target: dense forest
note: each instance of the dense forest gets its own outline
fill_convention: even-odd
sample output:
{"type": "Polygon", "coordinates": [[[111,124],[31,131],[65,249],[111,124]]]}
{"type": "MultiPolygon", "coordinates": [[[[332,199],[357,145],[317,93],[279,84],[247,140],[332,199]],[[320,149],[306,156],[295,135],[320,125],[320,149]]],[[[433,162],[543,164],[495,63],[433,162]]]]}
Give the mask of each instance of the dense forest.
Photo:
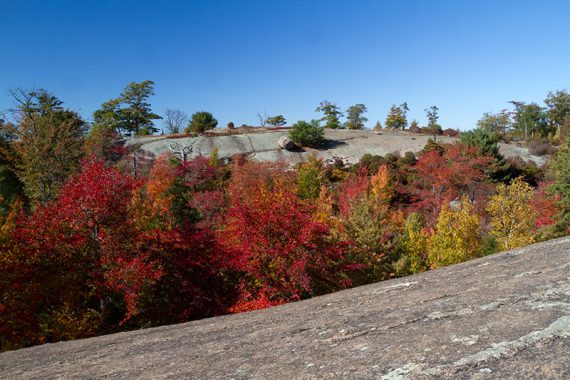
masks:
{"type": "MultiPolygon", "coordinates": [[[[391,106],[384,125],[377,121],[375,130],[390,129],[433,134],[433,138],[419,154],[364,155],[358,165],[349,166],[313,157],[292,169],[288,164],[258,162],[240,154],[225,162],[216,155],[191,157],[169,154],[147,160],[125,146],[123,136],[155,134],[160,116],[152,111],[149,99],[153,94],[153,82],[129,83],[120,97],[104,102],[88,124],[77,112],[67,109],[62,101],[46,90],[12,90],[15,107],[0,123],[0,350],[172,323],[230,313],[238,313],[304,299],[350,287],[413,274],[568,234],[570,226],[570,128],[570,94],[563,90],[549,93],[542,107],[536,103],[513,102],[514,110],[484,115],[474,130],[461,133],[455,144],[439,144],[436,137],[444,131],[438,123],[438,107],[426,108],[427,125],[407,121],[408,104],[391,106]],[[527,145],[532,152],[552,157],[544,168],[517,158],[506,159],[499,153],[498,142],[516,140],[527,145]]],[[[322,128],[364,129],[366,106],[359,104],[348,108],[346,123],[338,106],[325,100],[316,108],[323,118],[294,124],[290,135],[298,144],[317,145],[323,140],[322,128]]],[[[182,111],[170,110],[163,117],[164,128],[171,133],[199,134],[218,125],[209,112],[196,112],[189,120],[182,111]]],[[[284,115],[260,116],[260,121],[277,127],[286,124],[284,115]]]]}

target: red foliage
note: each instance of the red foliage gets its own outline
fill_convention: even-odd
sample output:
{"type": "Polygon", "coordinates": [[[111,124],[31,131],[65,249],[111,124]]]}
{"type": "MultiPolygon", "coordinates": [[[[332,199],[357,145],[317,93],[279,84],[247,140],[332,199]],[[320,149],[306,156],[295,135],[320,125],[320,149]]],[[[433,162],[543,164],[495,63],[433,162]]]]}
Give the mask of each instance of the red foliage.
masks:
{"type": "Polygon", "coordinates": [[[555,224],[557,214],[561,211],[556,206],[558,200],[554,196],[547,194],[546,190],[551,183],[541,182],[536,190],[530,206],[532,207],[537,216],[536,221],[536,227],[539,228],[555,224]]]}
{"type": "Polygon", "coordinates": [[[235,268],[244,274],[241,301],[231,310],[240,310],[258,306],[298,300],[307,296],[322,293],[326,287],[342,287],[348,285],[344,280],[342,263],[343,257],[342,246],[329,239],[329,229],[326,225],[312,220],[312,207],[299,200],[294,190],[285,181],[277,180],[272,186],[262,185],[250,191],[251,195],[247,202],[243,202],[239,192],[232,194],[225,230],[219,232],[219,238],[227,249],[233,253],[235,268]]]}
{"type": "Polygon", "coordinates": [[[443,153],[436,151],[431,151],[422,155],[412,169],[415,174],[415,180],[411,182],[409,187],[416,200],[414,207],[416,211],[424,212],[430,221],[434,221],[438,214],[443,203],[460,198],[464,193],[472,199],[477,199],[482,191],[487,187],[486,182],[488,178],[486,171],[487,166],[493,162],[494,158],[486,156],[480,156],[476,148],[457,143],[445,145],[443,153]]]}
{"type": "Polygon", "coordinates": [[[346,179],[341,185],[339,191],[339,198],[338,202],[340,214],[344,217],[348,216],[352,207],[352,203],[367,193],[369,186],[368,172],[366,166],[361,165],[356,176],[353,175],[346,179]]]}

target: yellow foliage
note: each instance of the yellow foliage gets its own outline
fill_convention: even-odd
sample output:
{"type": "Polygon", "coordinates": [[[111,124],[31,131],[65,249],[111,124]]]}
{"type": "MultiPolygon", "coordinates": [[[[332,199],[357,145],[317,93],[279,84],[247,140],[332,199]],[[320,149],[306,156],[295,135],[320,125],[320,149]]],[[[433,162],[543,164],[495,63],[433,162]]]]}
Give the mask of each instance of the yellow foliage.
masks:
{"type": "Polygon", "coordinates": [[[209,157],[209,165],[212,167],[218,167],[220,164],[219,157],[219,153],[218,148],[214,148],[211,152],[210,156],[209,157]]]}
{"type": "Polygon", "coordinates": [[[382,204],[389,204],[394,194],[394,190],[393,185],[390,178],[390,174],[387,165],[381,165],[377,173],[371,177],[370,182],[370,192],[372,197],[375,202],[382,204]]]}
{"type": "Polygon", "coordinates": [[[431,268],[437,268],[462,262],[476,257],[480,254],[481,240],[479,224],[479,218],[473,206],[465,196],[461,202],[461,207],[457,210],[453,210],[449,206],[445,205],[440,212],[435,232],[428,243],[428,255],[429,263],[431,268]]]}
{"type": "Polygon", "coordinates": [[[23,207],[23,201],[18,198],[10,204],[10,211],[6,217],[0,220],[0,243],[6,241],[8,237],[12,231],[16,226],[16,222],[19,215],[23,207]]]}
{"type": "Polygon", "coordinates": [[[510,185],[499,184],[496,194],[489,199],[487,206],[487,211],[490,216],[491,234],[496,240],[500,250],[507,250],[532,244],[535,240],[533,235],[535,223],[536,215],[531,206],[530,202],[533,196],[533,188],[520,178],[516,178],[510,185]]]}
{"type": "Polygon", "coordinates": [[[77,310],[67,303],[57,310],[51,313],[50,326],[43,326],[44,330],[49,330],[50,335],[57,340],[72,340],[94,336],[98,333],[101,321],[101,317],[99,313],[94,310],[77,310]]]}
{"type": "Polygon", "coordinates": [[[403,250],[407,257],[407,267],[410,274],[420,273],[428,269],[427,250],[429,238],[429,234],[425,231],[418,215],[412,212],[406,220],[404,224],[400,240],[400,248],[403,250]]]}

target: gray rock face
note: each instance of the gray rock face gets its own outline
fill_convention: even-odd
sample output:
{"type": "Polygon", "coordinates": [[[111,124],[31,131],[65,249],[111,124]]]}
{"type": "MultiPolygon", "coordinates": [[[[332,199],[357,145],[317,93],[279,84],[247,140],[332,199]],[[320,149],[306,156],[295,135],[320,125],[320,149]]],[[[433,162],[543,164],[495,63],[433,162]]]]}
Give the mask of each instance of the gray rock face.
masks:
{"type": "MultiPolygon", "coordinates": [[[[215,147],[221,159],[228,159],[237,154],[248,154],[258,161],[284,161],[293,164],[305,162],[310,155],[316,155],[322,159],[327,160],[337,157],[343,157],[347,163],[352,164],[358,163],[364,153],[369,153],[375,155],[385,155],[397,151],[402,154],[409,151],[416,153],[421,151],[431,137],[430,135],[417,135],[396,131],[383,131],[381,136],[367,130],[338,130],[325,129],[325,138],[332,143],[317,150],[308,148],[298,151],[290,151],[280,145],[280,139],[288,136],[289,130],[270,130],[232,135],[208,136],[175,138],[162,136],[154,136],[131,139],[125,142],[127,146],[138,146],[143,151],[151,155],[156,156],[169,151],[169,147],[173,144],[185,146],[193,145],[193,152],[191,156],[200,155],[209,156],[215,147]]],[[[529,155],[527,149],[505,144],[500,144],[500,152],[507,157],[517,156],[522,158],[526,161],[532,160],[541,167],[545,162],[547,158],[529,155]]],[[[457,139],[440,136],[437,142],[446,143],[452,143],[457,139]]]]}
{"type": "Polygon", "coordinates": [[[287,150],[291,150],[295,148],[296,145],[295,144],[289,137],[285,136],[281,136],[278,141],[278,145],[283,149],[287,150]]]}
{"type": "Polygon", "coordinates": [[[0,354],[0,377],[7,379],[52,378],[95,378],[102,377],[135,378],[299,379],[346,378],[410,379],[423,378],[570,378],[570,236],[410,277],[352,289],[325,296],[255,312],[213,318],[182,324],[35,347],[0,354]]]}

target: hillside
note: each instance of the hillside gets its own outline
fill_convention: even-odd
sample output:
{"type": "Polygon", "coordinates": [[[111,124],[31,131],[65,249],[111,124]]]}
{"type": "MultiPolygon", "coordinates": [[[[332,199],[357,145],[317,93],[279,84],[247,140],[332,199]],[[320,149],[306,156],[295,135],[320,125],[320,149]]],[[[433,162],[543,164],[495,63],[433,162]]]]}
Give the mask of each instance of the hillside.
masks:
{"type": "Polygon", "coordinates": [[[0,377],[5,379],[70,377],[77,378],[113,377],[122,378],[344,378],[382,378],[386,379],[435,377],[488,378],[568,378],[570,374],[570,360],[567,354],[570,349],[570,236],[409,277],[357,288],[256,312],[206,319],[183,324],[34,347],[0,354],[0,377]]]}
{"type": "MultiPolygon", "coordinates": [[[[234,130],[232,135],[223,135],[229,130],[215,130],[221,135],[202,136],[195,138],[172,138],[160,136],[133,139],[126,142],[128,146],[139,146],[142,150],[155,156],[168,151],[171,147],[176,150],[180,149],[185,146],[192,146],[192,156],[197,154],[208,155],[217,147],[220,158],[229,158],[237,153],[250,154],[258,161],[275,161],[282,160],[294,163],[303,162],[309,154],[316,154],[325,160],[335,157],[341,158],[347,163],[353,164],[358,162],[364,153],[383,156],[389,153],[419,152],[432,136],[394,131],[383,131],[380,135],[368,130],[325,130],[325,137],[330,141],[321,149],[301,149],[294,151],[288,151],[281,149],[278,145],[279,138],[288,134],[288,130],[276,130],[260,129],[256,132],[254,127],[245,133],[234,130]]],[[[541,167],[546,161],[545,157],[534,156],[529,154],[527,149],[511,144],[500,144],[500,151],[505,157],[519,156],[526,161],[532,160],[541,167]]],[[[437,140],[445,143],[454,142],[453,138],[441,136],[437,140]]]]}

